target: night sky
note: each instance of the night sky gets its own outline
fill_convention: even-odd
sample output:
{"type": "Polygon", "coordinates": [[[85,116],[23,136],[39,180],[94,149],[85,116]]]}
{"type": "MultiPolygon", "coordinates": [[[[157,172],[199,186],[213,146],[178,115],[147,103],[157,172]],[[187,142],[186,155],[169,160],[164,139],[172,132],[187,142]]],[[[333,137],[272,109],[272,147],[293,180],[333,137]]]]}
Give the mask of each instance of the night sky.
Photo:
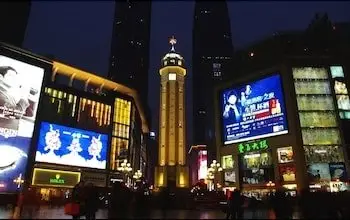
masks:
{"type": "MultiPolygon", "coordinates": [[[[67,63],[102,76],[107,76],[112,30],[112,25],[114,13],[114,1],[108,1],[82,1],[78,2],[64,1],[60,2],[48,1],[32,1],[32,9],[27,29],[24,47],[32,51],[43,55],[52,54],[60,60],[67,63]]],[[[268,2],[228,1],[234,48],[241,48],[281,30],[296,30],[306,28],[316,12],[327,12],[330,19],[334,22],[350,21],[350,2],[301,2],[268,2]]],[[[176,50],[184,56],[188,67],[187,90],[187,102],[188,144],[191,144],[192,127],[191,116],[192,90],[191,86],[192,26],[193,22],[194,2],[186,1],[178,1],[170,2],[154,1],[152,9],[149,80],[149,103],[153,116],[153,131],[158,129],[159,81],[158,69],[160,65],[160,59],[170,49],[168,38],[173,35],[178,39],[176,50]]]]}

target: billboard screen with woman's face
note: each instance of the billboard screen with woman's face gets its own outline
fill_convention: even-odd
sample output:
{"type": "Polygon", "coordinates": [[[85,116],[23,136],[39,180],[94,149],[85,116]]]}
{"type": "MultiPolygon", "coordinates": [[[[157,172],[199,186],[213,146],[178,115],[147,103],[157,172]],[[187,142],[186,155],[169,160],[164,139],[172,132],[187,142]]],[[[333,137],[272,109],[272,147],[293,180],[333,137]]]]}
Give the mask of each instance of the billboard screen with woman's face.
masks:
{"type": "Polygon", "coordinates": [[[33,133],[41,90],[44,74],[44,69],[36,66],[1,55],[0,56],[0,192],[14,192],[20,188],[21,184],[14,183],[14,179],[23,179],[25,174],[26,164],[27,166],[28,153],[33,133]]]}
{"type": "Polygon", "coordinates": [[[222,110],[221,115],[223,127],[223,136],[224,144],[229,144],[278,135],[284,134],[288,133],[287,120],[284,98],[280,75],[276,74],[254,82],[238,87],[224,90],[221,96],[221,100],[222,110]]]}

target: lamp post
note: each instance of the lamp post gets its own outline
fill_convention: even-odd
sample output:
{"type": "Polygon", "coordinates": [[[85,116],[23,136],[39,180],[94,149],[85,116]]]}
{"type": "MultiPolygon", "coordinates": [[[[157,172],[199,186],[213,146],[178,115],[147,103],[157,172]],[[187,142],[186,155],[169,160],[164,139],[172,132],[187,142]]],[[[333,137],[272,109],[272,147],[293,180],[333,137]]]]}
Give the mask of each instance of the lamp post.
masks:
{"type": "Polygon", "coordinates": [[[131,164],[127,162],[127,159],[125,159],[117,169],[117,170],[122,172],[123,174],[123,179],[125,183],[126,181],[128,186],[128,173],[130,173],[132,171],[131,164]]]}
{"type": "Polygon", "coordinates": [[[135,182],[135,186],[136,186],[136,182],[140,181],[141,177],[142,177],[142,173],[141,170],[138,170],[134,173],[133,178],[135,180],[134,184],[135,182]]]}
{"type": "Polygon", "coordinates": [[[215,174],[221,172],[223,170],[219,163],[215,160],[214,159],[210,165],[210,168],[208,168],[208,173],[207,178],[212,181],[212,182],[214,186],[214,190],[215,188],[215,174]]]}
{"type": "Polygon", "coordinates": [[[271,181],[270,181],[265,185],[269,188],[270,194],[271,196],[272,191],[272,187],[276,186],[274,185],[276,184],[271,181]]]}

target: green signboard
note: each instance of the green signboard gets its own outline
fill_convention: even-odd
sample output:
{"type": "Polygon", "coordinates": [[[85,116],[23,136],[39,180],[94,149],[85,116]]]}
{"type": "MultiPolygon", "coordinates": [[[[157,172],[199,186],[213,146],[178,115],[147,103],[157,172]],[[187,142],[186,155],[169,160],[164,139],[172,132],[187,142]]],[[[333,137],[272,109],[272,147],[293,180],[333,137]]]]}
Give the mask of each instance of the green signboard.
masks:
{"type": "Polygon", "coordinates": [[[256,151],[263,150],[267,149],[269,147],[267,141],[268,140],[259,140],[259,141],[243,143],[238,144],[238,149],[239,153],[244,153],[256,151]]]}
{"type": "Polygon", "coordinates": [[[55,187],[73,188],[80,180],[80,176],[81,176],[80,172],[67,171],[59,170],[48,169],[38,168],[34,168],[33,172],[32,185],[42,186],[55,187]]]}

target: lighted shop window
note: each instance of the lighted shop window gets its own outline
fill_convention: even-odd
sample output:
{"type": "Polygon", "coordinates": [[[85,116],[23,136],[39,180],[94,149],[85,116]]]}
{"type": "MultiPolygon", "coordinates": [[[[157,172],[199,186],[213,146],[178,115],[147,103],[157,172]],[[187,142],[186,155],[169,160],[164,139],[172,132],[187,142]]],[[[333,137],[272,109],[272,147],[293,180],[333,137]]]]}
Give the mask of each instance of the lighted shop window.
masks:
{"type": "Polygon", "coordinates": [[[332,77],[332,78],[341,77],[343,78],[344,76],[344,74],[342,66],[331,66],[330,69],[332,77]]]}
{"type": "Polygon", "coordinates": [[[341,119],[350,119],[350,112],[348,111],[340,111],[339,114],[341,119]]]}
{"type": "Polygon", "coordinates": [[[347,88],[346,83],[336,80],[334,82],[334,86],[335,94],[340,95],[347,95],[348,93],[348,92],[347,88]]]}

